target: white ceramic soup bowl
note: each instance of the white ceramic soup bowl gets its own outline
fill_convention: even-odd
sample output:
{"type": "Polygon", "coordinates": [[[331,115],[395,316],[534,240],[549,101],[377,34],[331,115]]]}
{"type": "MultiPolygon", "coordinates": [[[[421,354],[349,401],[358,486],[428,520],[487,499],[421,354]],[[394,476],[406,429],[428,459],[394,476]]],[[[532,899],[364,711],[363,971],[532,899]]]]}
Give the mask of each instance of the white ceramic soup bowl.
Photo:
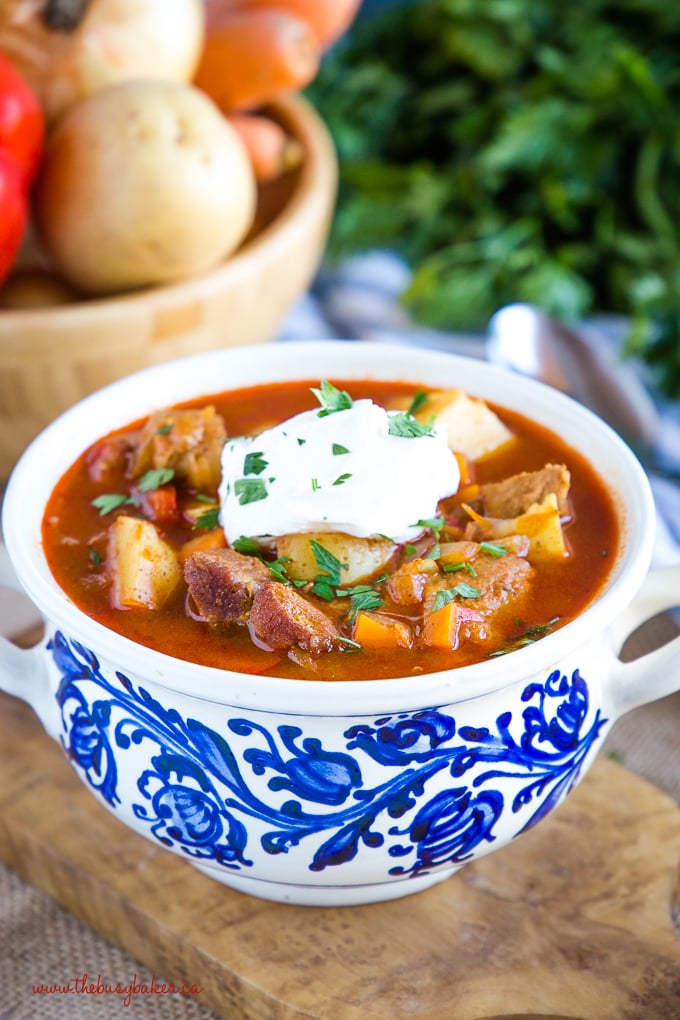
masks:
{"type": "MultiPolygon", "coordinates": [[[[500,848],[549,814],[584,775],[620,714],[680,688],[680,638],[630,664],[616,657],[627,635],[648,616],[679,603],[680,570],[649,573],[655,509],[646,477],[631,451],[610,428],[563,394],[481,362],[405,347],[325,341],[230,349],[156,366],[108,387],[69,409],[34,441],[15,468],[5,497],[3,529],[12,569],[45,620],[46,635],[37,647],[22,651],[4,640],[0,645],[0,680],[4,689],[30,703],[50,735],[60,742],[73,768],[101,803],[142,836],[182,856],[223,884],[263,898],[308,905],[343,905],[399,898],[447,878],[465,863],[500,848]],[[138,645],[82,614],[53,580],[40,545],[44,505],[61,474],[86,447],[106,433],[163,406],[223,390],[277,380],[369,377],[457,388],[530,416],[585,453],[613,493],[624,537],[606,589],[578,618],[533,644],[479,664],[409,679],[325,683],[253,676],[187,663],[138,645]]],[[[4,583],[13,583],[6,564],[4,583]]]]}

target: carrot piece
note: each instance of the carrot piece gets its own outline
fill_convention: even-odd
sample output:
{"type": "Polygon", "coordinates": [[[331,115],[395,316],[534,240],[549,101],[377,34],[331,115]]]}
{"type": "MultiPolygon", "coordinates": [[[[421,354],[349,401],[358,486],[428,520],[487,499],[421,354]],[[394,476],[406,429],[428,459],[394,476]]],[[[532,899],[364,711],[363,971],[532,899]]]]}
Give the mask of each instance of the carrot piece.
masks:
{"type": "Polygon", "coordinates": [[[175,487],[171,485],[165,485],[160,488],[145,492],[133,486],[133,491],[135,498],[148,518],[153,521],[167,521],[178,517],[177,496],[175,487]]]}
{"type": "Polygon", "coordinates": [[[205,533],[197,536],[182,545],[178,553],[178,558],[181,565],[195,552],[226,547],[226,541],[224,533],[221,528],[215,528],[205,533]]]}
{"type": "Polygon", "coordinates": [[[352,638],[365,648],[382,649],[411,648],[413,643],[413,634],[410,627],[406,622],[360,610],[357,617],[352,638]]]}
{"type": "Polygon", "coordinates": [[[455,457],[460,471],[460,488],[471,486],[474,482],[475,475],[474,464],[464,453],[454,452],[455,457]]]}
{"type": "Polygon", "coordinates": [[[256,179],[260,182],[270,181],[299,165],[302,159],[303,151],[299,142],[285,131],[283,127],[271,118],[263,115],[240,113],[234,113],[227,116],[228,121],[241,138],[249,155],[256,179]]]}
{"type": "Polygon", "coordinates": [[[346,32],[354,20],[362,0],[207,0],[207,8],[208,20],[222,12],[238,8],[251,10],[275,7],[295,15],[308,23],[313,30],[320,46],[325,49],[346,32]]]}
{"type": "Polygon", "coordinates": [[[460,625],[458,614],[458,607],[451,601],[440,608],[430,613],[426,618],[421,635],[422,642],[429,647],[452,650],[458,646],[458,629],[460,625]]]}
{"type": "Polygon", "coordinates": [[[204,48],[194,81],[224,112],[251,110],[284,94],[298,90],[309,84],[316,74],[320,63],[320,49],[313,31],[305,21],[275,8],[225,10],[223,17],[208,19],[204,48]]]}
{"type": "Polygon", "coordinates": [[[420,638],[422,642],[430,647],[447,650],[455,650],[459,643],[459,631],[461,624],[465,621],[480,621],[484,618],[480,613],[458,605],[454,601],[450,601],[443,606],[427,615],[420,638]]]}

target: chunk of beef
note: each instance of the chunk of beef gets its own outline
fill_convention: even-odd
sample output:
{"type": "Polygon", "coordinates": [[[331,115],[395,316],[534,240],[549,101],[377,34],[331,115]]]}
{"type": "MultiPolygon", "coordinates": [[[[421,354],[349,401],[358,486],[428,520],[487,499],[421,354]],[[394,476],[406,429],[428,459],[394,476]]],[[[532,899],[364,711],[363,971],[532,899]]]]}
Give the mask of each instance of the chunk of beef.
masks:
{"type": "Polygon", "coordinates": [[[220,479],[220,460],[226,434],[225,422],[212,405],[198,409],[169,409],[158,411],[151,415],[141,432],[131,469],[132,477],[137,477],[151,469],[171,468],[177,477],[198,490],[216,490],[220,479]]]}
{"type": "MultiPolygon", "coordinates": [[[[465,584],[482,592],[478,597],[460,597],[460,603],[482,618],[464,621],[458,636],[460,641],[468,640],[478,644],[487,644],[494,649],[500,647],[515,627],[516,621],[529,594],[536,570],[525,558],[511,553],[498,557],[481,553],[474,560],[475,577],[465,576],[465,584]]],[[[426,585],[424,596],[425,615],[432,611],[432,605],[438,591],[454,588],[460,581],[461,575],[442,575],[426,585]]]]}
{"type": "Polygon", "coordinates": [[[247,556],[227,547],[196,552],[187,558],[184,568],[184,577],[199,614],[211,623],[229,622],[246,623],[254,596],[262,584],[271,580],[271,574],[265,564],[255,557],[247,556]]]}
{"type": "Polygon", "coordinates": [[[531,472],[523,472],[498,482],[487,483],[480,485],[480,493],[484,504],[485,514],[489,517],[510,519],[525,513],[533,504],[541,504],[551,492],[557,496],[557,505],[561,515],[568,512],[568,495],[570,483],[570,474],[565,465],[548,464],[542,469],[531,472]]]}
{"type": "Polygon", "coordinates": [[[330,650],[339,633],[333,621],[324,613],[294,589],[280,582],[271,581],[258,588],[253,599],[250,615],[251,630],[257,639],[272,649],[288,649],[296,647],[313,653],[330,650]]]}

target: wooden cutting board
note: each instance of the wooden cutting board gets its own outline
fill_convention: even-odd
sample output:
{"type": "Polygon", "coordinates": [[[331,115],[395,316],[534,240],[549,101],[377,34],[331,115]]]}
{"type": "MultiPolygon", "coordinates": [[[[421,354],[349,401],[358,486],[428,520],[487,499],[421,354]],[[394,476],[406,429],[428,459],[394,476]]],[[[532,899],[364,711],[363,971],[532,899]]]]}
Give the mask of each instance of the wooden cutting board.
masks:
{"type": "Polygon", "coordinates": [[[674,1020],[680,1019],[680,945],[671,917],[679,912],[680,810],[667,796],[615,763],[601,757],[571,798],[552,816],[504,850],[468,866],[441,885],[399,901],[356,908],[315,909],[268,903],[231,890],[195,871],[190,864],[132,833],[97,803],[71,770],[56,743],[47,738],[30,710],[21,702],[0,694],[0,856],[22,876],[166,980],[202,984],[201,1001],[227,1020],[470,1020],[507,1017],[578,1018],[585,1020],[674,1020]]]}

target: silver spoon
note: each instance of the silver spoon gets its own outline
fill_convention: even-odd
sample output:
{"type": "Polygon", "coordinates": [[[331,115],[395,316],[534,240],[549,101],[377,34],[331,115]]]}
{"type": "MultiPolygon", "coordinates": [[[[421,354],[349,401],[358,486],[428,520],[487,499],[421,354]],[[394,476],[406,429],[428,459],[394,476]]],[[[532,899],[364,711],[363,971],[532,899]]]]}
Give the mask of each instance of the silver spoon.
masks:
{"type": "Polygon", "coordinates": [[[501,308],[490,320],[487,341],[487,356],[491,361],[542,381],[574,397],[611,425],[633,449],[643,464],[651,470],[676,479],[680,476],[680,464],[677,470],[659,465],[655,449],[661,427],[659,414],[653,401],[632,366],[621,361],[608,337],[596,335],[590,327],[586,333],[562,324],[531,305],[518,303],[501,308]]]}

